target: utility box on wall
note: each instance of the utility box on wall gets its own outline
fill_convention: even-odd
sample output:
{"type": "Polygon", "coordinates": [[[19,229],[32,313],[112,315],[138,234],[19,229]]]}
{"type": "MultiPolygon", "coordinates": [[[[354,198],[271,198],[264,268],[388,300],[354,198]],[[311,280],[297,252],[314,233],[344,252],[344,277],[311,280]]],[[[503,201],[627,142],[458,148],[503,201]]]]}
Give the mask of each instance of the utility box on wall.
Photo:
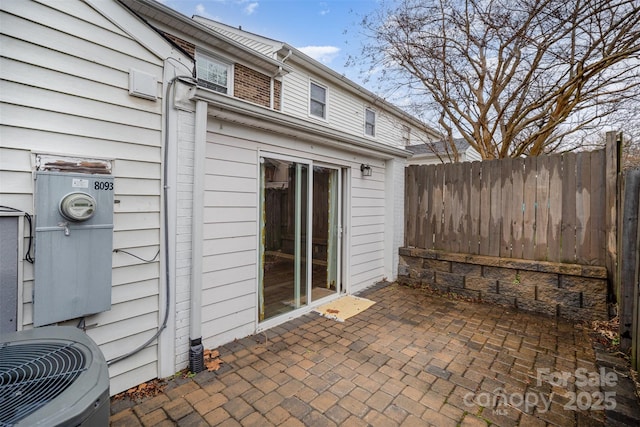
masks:
{"type": "Polygon", "coordinates": [[[112,176],[75,173],[45,172],[36,172],[36,208],[34,308],[33,319],[35,327],[76,318],[109,310],[111,305],[114,182],[112,176]]]}

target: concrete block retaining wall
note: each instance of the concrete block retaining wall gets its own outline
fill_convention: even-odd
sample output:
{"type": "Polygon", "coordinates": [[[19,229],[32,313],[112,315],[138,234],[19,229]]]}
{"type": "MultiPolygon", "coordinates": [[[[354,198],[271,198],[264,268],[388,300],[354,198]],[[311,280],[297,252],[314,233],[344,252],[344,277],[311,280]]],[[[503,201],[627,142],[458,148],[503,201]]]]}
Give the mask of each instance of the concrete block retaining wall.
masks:
{"type": "Polygon", "coordinates": [[[407,285],[428,287],[440,291],[544,314],[579,321],[607,320],[607,272],[605,267],[521,260],[453,253],[413,248],[400,248],[400,257],[398,275],[398,283],[407,285]]]}

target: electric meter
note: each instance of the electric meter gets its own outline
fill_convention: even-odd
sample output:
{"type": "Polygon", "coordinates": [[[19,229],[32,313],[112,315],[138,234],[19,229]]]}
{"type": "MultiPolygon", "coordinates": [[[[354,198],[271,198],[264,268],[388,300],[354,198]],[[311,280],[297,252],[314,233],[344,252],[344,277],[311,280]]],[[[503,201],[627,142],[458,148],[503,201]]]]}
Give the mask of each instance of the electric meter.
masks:
{"type": "Polygon", "coordinates": [[[95,198],[87,193],[79,192],[75,192],[66,195],[61,199],[59,207],[60,214],[67,219],[71,221],[84,221],[90,219],[95,213],[97,204],[95,198]]]}

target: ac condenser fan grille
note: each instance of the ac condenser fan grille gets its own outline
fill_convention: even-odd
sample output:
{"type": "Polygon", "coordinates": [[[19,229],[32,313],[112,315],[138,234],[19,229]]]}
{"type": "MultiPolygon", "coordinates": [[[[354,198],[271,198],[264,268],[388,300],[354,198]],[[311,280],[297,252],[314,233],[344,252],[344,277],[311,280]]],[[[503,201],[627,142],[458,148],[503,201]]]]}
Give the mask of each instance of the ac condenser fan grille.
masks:
{"type": "Polygon", "coordinates": [[[87,362],[85,354],[77,347],[77,343],[57,342],[53,343],[17,343],[13,345],[0,345],[0,426],[9,426],[14,424],[36,411],[58,396],[74,382],[86,368],[87,362]]]}

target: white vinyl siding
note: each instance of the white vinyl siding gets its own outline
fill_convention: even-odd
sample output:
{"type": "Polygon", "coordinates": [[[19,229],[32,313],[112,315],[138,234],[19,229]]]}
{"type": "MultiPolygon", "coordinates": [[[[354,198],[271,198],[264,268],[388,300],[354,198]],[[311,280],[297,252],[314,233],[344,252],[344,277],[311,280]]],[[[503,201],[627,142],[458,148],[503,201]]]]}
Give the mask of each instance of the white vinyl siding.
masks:
{"type": "MultiPolygon", "coordinates": [[[[162,101],[153,102],[131,97],[128,92],[129,70],[133,68],[154,75],[160,83],[163,77],[163,62],[86,3],[49,0],[41,2],[3,2],[0,14],[2,87],[0,98],[2,106],[0,137],[2,142],[0,176],[0,204],[14,207],[33,214],[33,156],[38,153],[55,154],[68,156],[112,159],[115,189],[114,222],[114,249],[122,249],[151,260],[160,248],[162,101]]],[[[160,261],[145,263],[121,252],[113,254],[112,307],[110,311],[87,317],[88,333],[98,344],[108,360],[135,348],[153,335],[159,326],[160,261]]],[[[155,343],[132,357],[110,366],[110,391],[116,393],[157,376],[157,349],[155,343]]],[[[33,319],[32,292],[34,286],[32,265],[24,262],[23,307],[22,328],[31,328],[33,319]]],[[[161,97],[162,91],[159,83],[157,94],[161,97]]]]}
{"type": "Polygon", "coordinates": [[[248,147],[246,143],[208,132],[205,165],[205,185],[203,243],[202,328],[204,341],[212,347],[246,336],[254,332],[257,313],[255,304],[257,287],[256,283],[257,229],[257,175],[255,147],[248,147]]]}
{"type": "Polygon", "coordinates": [[[362,289],[384,276],[385,205],[385,171],[383,167],[372,166],[372,176],[363,178],[359,169],[354,170],[352,182],[352,199],[351,232],[352,244],[350,252],[350,271],[352,275],[352,293],[362,289]]]}
{"type": "MultiPolygon", "coordinates": [[[[366,105],[372,102],[338,87],[328,84],[326,92],[327,96],[326,103],[328,107],[326,112],[325,123],[329,127],[351,135],[361,137],[366,134],[364,130],[366,105]]],[[[290,73],[285,75],[282,80],[283,94],[282,112],[291,115],[305,119],[317,117],[310,113],[310,82],[317,82],[318,76],[312,76],[300,69],[296,69],[290,73]]],[[[404,147],[402,126],[409,123],[389,113],[376,109],[375,114],[375,135],[376,141],[392,146],[404,147]]],[[[421,132],[414,128],[416,135],[421,132]]]]}

